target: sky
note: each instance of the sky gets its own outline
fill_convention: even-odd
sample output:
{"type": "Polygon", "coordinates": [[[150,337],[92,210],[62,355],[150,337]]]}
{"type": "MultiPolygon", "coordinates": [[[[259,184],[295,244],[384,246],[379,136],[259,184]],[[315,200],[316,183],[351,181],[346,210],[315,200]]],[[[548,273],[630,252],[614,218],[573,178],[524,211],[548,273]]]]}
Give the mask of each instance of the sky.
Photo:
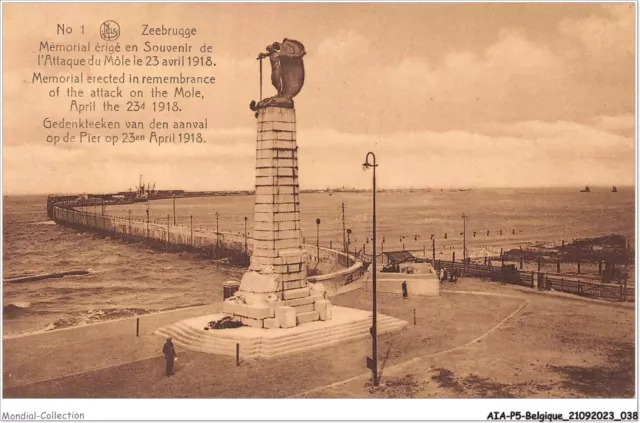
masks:
{"type": "MultiPolygon", "coordinates": [[[[211,190],[253,189],[255,174],[256,119],[247,104],[259,98],[259,72],[256,57],[269,44],[289,37],[305,44],[305,85],[295,99],[300,183],[302,189],[338,187],[370,188],[371,175],[361,169],[367,152],[373,151],[378,159],[378,187],[530,187],[635,184],[635,5],[631,3],[393,4],[142,4],[3,4],[3,193],[8,195],[62,192],[113,192],[133,187],[141,174],[159,189],[211,190]],[[69,75],[69,70],[37,67],[40,40],[59,43],[102,42],[97,30],[104,20],[116,20],[121,28],[120,44],[211,44],[215,68],[127,68],[95,67],[75,70],[88,75],[129,72],[138,75],[215,75],[215,85],[201,88],[205,99],[183,100],[183,113],[156,115],[161,120],[209,120],[203,145],[119,144],[48,144],[45,138],[52,133],[41,125],[44,118],[78,117],[69,110],[70,98],[49,98],[50,87],[32,83],[32,73],[69,75]],[[143,25],[197,28],[197,35],[190,39],[142,36],[143,25]],[[58,22],[75,28],[71,35],[56,35],[58,22]]],[[[149,94],[145,95],[147,110],[134,114],[86,113],[84,117],[151,121],[149,94]]],[[[264,96],[275,95],[269,76],[269,63],[264,61],[264,96]]]]}

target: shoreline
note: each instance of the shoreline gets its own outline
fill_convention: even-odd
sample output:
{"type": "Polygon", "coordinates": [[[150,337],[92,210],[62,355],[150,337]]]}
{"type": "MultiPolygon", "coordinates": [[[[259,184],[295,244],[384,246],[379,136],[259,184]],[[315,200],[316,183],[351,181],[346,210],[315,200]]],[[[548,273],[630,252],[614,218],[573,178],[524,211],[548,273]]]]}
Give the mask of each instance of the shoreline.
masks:
{"type": "MultiPolygon", "coordinates": [[[[214,303],[204,304],[166,309],[124,317],[108,318],[103,320],[91,322],[85,322],[58,328],[44,328],[4,334],[2,336],[3,340],[24,338],[26,337],[44,335],[56,332],[74,330],[106,324],[112,324],[129,320],[146,318],[180,312],[187,312],[191,310],[213,307],[217,309],[221,307],[222,301],[214,303]]],[[[528,293],[572,301],[580,301],[614,307],[635,308],[635,303],[629,303],[610,301],[585,297],[559,291],[541,291],[524,287],[491,281],[474,277],[468,277],[468,279],[494,286],[494,289],[515,290],[524,294],[528,293]]],[[[349,287],[335,294],[338,295],[361,288],[360,279],[344,286],[349,287]]],[[[441,291],[454,294],[460,292],[445,284],[441,291]]],[[[504,296],[508,294],[500,294],[504,296]]]]}
{"type": "Polygon", "coordinates": [[[179,312],[214,306],[216,304],[202,304],[193,306],[179,307],[154,312],[139,314],[139,315],[124,317],[119,317],[112,319],[106,319],[99,321],[83,323],[57,328],[47,329],[45,328],[27,332],[26,331],[15,333],[3,334],[2,339],[15,339],[46,334],[60,331],[71,330],[105,324],[109,324],[117,322],[145,317],[149,317],[171,313],[175,312],[179,312]]]}

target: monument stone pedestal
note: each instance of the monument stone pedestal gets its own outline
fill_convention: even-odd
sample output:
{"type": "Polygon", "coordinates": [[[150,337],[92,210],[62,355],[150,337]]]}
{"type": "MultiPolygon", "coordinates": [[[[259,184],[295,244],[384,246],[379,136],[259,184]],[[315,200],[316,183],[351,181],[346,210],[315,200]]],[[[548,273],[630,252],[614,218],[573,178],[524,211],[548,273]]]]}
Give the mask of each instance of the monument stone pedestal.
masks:
{"type": "MultiPolygon", "coordinates": [[[[300,91],[304,83],[304,46],[298,41],[285,38],[281,43],[276,42],[266,48],[267,52],[258,54],[258,61],[269,57],[272,69],[271,80],[277,91],[276,96],[251,102],[250,109],[256,113],[257,123],[256,189],[255,196],[253,247],[249,270],[243,275],[238,291],[223,302],[223,312],[180,321],[158,328],[155,333],[162,336],[171,336],[178,345],[191,350],[246,358],[257,357],[268,358],[370,337],[372,314],[368,311],[332,306],[326,295],[326,291],[321,283],[307,283],[308,256],[301,243],[295,109],[293,99],[300,91]],[[212,322],[218,322],[230,316],[244,326],[209,331],[212,322]]],[[[378,334],[403,329],[408,323],[388,316],[378,314],[378,334]]]]}
{"type": "Polygon", "coordinates": [[[300,226],[298,170],[295,109],[282,107],[268,107],[257,110],[257,148],[253,246],[249,270],[243,277],[238,291],[223,303],[223,312],[242,321],[245,325],[262,328],[287,328],[318,320],[329,320],[331,316],[331,305],[321,284],[307,284],[308,254],[302,247],[300,226]]]}

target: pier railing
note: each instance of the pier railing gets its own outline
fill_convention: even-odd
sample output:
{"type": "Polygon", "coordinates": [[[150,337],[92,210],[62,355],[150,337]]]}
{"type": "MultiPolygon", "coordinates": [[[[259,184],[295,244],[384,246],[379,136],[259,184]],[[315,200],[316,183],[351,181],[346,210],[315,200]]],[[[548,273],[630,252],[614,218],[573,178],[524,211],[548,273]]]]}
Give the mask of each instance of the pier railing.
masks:
{"type": "MultiPolygon", "coordinates": [[[[170,218],[163,222],[135,219],[130,217],[114,216],[74,208],[76,204],[67,197],[49,197],[47,205],[49,216],[58,223],[112,237],[134,242],[142,242],[171,251],[191,250],[213,258],[227,258],[232,265],[248,266],[253,244],[252,238],[238,233],[173,224],[170,218]]],[[[635,301],[635,286],[621,279],[617,283],[605,283],[595,275],[563,274],[542,269],[538,271],[530,269],[517,269],[516,265],[501,263],[497,265],[466,262],[466,267],[463,261],[431,259],[429,250],[424,247],[420,249],[406,249],[414,254],[423,256],[423,260],[432,263],[437,270],[455,271],[460,275],[483,278],[543,290],[553,290],[607,300],[635,301]]],[[[351,283],[361,277],[372,257],[363,251],[346,253],[317,245],[303,245],[310,255],[309,267],[311,271],[308,280],[312,282],[321,281],[335,285],[351,283]]],[[[383,259],[378,253],[378,261],[383,259]]]]}
{"type": "MultiPolygon", "coordinates": [[[[105,236],[132,242],[141,242],[169,251],[193,251],[212,258],[228,259],[230,264],[244,267],[248,266],[253,244],[252,237],[228,231],[217,231],[210,229],[174,224],[170,218],[165,222],[135,219],[130,217],[104,215],[99,212],[93,213],[83,210],[79,210],[66,203],[56,203],[52,200],[48,204],[48,213],[55,222],[81,230],[85,230],[105,236]]],[[[309,282],[321,282],[334,286],[340,286],[357,280],[363,274],[363,264],[356,256],[331,249],[312,245],[303,245],[310,255],[309,266],[313,274],[307,277],[309,282]]]]}
{"type": "MultiPolygon", "coordinates": [[[[539,290],[550,290],[564,292],[597,299],[635,302],[635,286],[629,286],[626,282],[615,284],[597,282],[593,280],[557,274],[547,274],[540,272],[519,270],[513,265],[485,265],[477,263],[467,263],[451,260],[436,260],[434,264],[436,271],[446,271],[449,275],[453,273],[471,277],[475,277],[517,285],[539,290]]],[[[428,263],[433,261],[427,259],[428,263]]]]}

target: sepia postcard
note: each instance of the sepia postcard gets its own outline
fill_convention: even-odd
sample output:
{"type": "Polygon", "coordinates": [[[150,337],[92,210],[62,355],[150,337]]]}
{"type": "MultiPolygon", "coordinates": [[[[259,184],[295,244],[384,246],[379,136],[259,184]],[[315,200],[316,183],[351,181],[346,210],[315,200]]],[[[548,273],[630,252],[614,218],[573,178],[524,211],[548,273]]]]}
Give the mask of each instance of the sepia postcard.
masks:
{"type": "Polygon", "coordinates": [[[2,420],[416,420],[637,421],[636,202],[637,6],[636,2],[352,3],[2,2],[2,420]]]}

